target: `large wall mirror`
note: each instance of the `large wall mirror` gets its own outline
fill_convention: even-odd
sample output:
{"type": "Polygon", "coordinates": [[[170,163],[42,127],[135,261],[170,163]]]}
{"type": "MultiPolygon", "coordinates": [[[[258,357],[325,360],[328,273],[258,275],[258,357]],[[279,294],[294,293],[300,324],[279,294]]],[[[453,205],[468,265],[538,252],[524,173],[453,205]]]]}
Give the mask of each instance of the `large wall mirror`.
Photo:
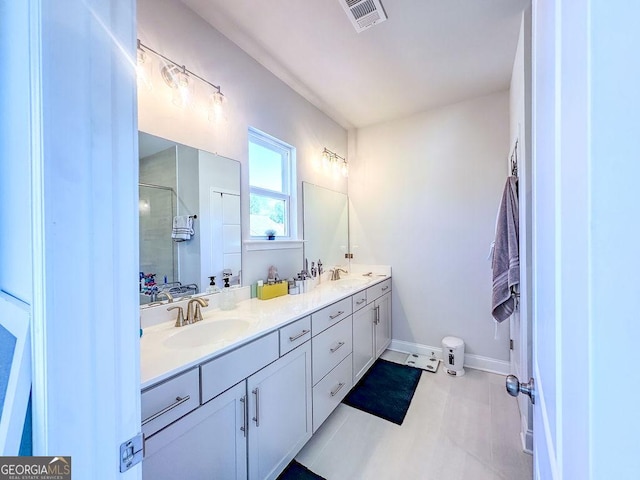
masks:
{"type": "Polygon", "coordinates": [[[304,255],[307,260],[316,262],[320,259],[326,269],[338,265],[344,265],[349,262],[345,258],[345,253],[348,253],[349,238],[348,225],[348,198],[346,194],[335,191],[303,181],[304,243],[304,255]]]}
{"type": "Polygon", "coordinates": [[[167,292],[174,297],[204,292],[209,284],[209,276],[215,276],[217,285],[221,286],[223,274],[229,275],[231,286],[241,282],[240,162],[144,133],[139,132],[139,167],[140,295],[141,304],[165,298],[160,292],[167,292]]]}

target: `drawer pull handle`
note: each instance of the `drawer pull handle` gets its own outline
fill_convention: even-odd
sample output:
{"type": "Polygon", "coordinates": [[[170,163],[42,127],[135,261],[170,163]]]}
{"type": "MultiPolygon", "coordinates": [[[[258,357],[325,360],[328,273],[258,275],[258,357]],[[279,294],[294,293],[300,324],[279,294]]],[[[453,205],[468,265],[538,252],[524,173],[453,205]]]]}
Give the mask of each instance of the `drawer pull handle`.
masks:
{"type": "Polygon", "coordinates": [[[330,392],[330,394],[333,398],[345,385],[345,383],[344,382],[340,382],[336,388],[330,392]]]}
{"type": "Polygon", "coordinates": [[[382,287],[381,291],[383,291],[383,292],[389,289],[389,286],[384,286],[386,287],[382,287]]]}
{"type": "Polygon", "coordinates": [[[332,320],[338,317],[343,314],[344,314],[344,311],[339,311],[335,314],[328,317],[332,320]]]}
{"type": "Polygon", "coordinates": [[[359,300],[361,301],[356,301],[356,305],[360,305],[366,301],[366,299],[362,298],[364,299],[359,300]]]}
{"type": "Polygon", "coordinates": [[[173,409],[190,400],[190,395],[183,397],[177,396],[175,402],[149,417],[142,421],[141,425],[144,425],[154,420],[168,412],[173,409]]]}
{"type": "Polygon", "coordinates": [[[240,429],[243,433],[243,436],[246,437],[247,435],[247,430],[248,424],[247,426],[248,415],[247,408],[248,408],[246,400],[247,400],[246,395],[244,395],[239,399],[242,404],[243,417],[243,421],[242,425],[240,429]]]}
{"type": "Polygon", "coordinates": [[[330,352],[333,353],[334,353],[343,346],[345,345],[345,342],[339,342],[336,346],[330,349],[330,352]]]}
{"type": "Polygon", "coordinates": [[[310,330],[308,329],[303,329],[299,334],[292,336],[289,337],[290,342],[294,342],[294,341],[310,332],[310,330]]]}

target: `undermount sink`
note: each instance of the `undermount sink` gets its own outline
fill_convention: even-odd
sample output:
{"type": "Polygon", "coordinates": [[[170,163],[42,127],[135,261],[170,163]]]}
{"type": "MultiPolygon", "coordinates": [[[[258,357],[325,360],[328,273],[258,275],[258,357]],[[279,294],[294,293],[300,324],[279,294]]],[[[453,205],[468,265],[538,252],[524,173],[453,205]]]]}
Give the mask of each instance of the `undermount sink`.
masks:
{"type": "Polygon", "coordinates": [[[212,320],[196,323],[196,324],[179,327],[179,331],[173,334],[163,342],[166,347],[179,349],[205,346],[225,341],[232,341],[243,335],[250,328],[250,322],[242,319],[232,319],[212,320]]]}
{"type": "Polygon", "coordinates": [[[362,286],[367,284],[371,281],[371,277],[360,277],[354,276],[356,277],[346,277],[339,280],[333,282],[334,285],[339,288],[346,289],[354,288],[362,286]]]}

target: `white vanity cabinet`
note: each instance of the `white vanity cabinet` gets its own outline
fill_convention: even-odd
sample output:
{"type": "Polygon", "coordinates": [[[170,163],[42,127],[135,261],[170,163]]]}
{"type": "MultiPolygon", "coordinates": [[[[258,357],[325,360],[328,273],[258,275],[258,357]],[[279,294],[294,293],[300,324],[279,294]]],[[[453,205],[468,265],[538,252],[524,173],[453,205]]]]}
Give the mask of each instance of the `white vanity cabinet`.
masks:
{"type": "MultiPolygon", "coordinates": [[[[143,412],[146,404],[158,404],[156,396],[161,395],[165,404],[174,397],[186,398],[185,391],[190,393],[189,398],[197,398],[200,391],[201,405],[180,418],[173,415],[162,425],[157,425],[165,413],[147,423],[155,427],[145,437],[145,454],[142,471],[144,480],[172,480],[177,478],[202,479],[275,479],[312,436],[312,407],[311,342],[307,340],[278,358],[279,340],[283,332],[273,332],[150,389],[143,394],[143,412]]],[[[286,337],[295,336],[297,329],[310,330],[310,320],[307,316],[291,330],[284,326],[286,337]]],[[[185,401],[168,410],[175,413],[187,408],[185,401]]]]}
{"type": "Polygon", "coordinates": [[[376,358],[375,331],[376,327],[375,322],[375,314],[373,302],[360,309],[353,314],[353,383],[356,384],[373,364],[376,358]]]}
{"type": "Polygon", "coordinates": [[[275,479],[311,437],[312,427],[311,343],[307,341],[303,344],[247,379],[248,409],[248,479],[275,479]]]}
{"type": "MultiPolygon", "coordinates": [[[[368,300],[366,306],[362,307],[353,314],[353,383],[357,383],[389,345],[391,341],[391,278],[368,288],[364,297],[368,300]]],[[[360,292],[354,296],[354,303],[357,301],[362,303],[363,297],[360,292]]]]}
{"type": "Polygon", "coordinates": [[[378,358],[385,350],[389,345],[391,341],[391,293],[389,292],[374,301],[375,335],[375,342],[376,358],[378,358]]]}
{"type": "Polygon", "coordinates": [[[188,478],[192,480],[202,480],[216,478],[234,480],[247,479],[247,466],[246,457],[247,453],[246,430],[242,431],[246,421],[246,384],[242,382],[145,440],[145,454],[142,471],[144,480],[154,480],[188,478]]]}
{"type": "Polygon", "coordinates": [[[313,377],[313,431],[315,432],[342,400],[352,387],[353,378],[351,369],[352,361],[353,330],[352,323],[352,298],[346,298],[311,314],[312,323],[313,377]]]}
{"type": "Polygon", "coordinates": [[[305,309],[302,317],[289,317],[257,338],[238,342],[225,353],[207,356],[171,371],[174,376],[161,377],[142,392],[143,433],[145,438],[145,453],[142,468],[143,480],[203,479],[256,480],[275,480],[284,469],[391,342],[391,278],[382,281],[347,296],[335,295],[334,300],[305,309]]]}

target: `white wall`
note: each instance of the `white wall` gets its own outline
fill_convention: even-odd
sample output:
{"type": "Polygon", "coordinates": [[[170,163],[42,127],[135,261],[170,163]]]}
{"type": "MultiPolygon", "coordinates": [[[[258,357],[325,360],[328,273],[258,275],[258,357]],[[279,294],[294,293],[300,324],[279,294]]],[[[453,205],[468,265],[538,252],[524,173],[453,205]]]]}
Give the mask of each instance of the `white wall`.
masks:
{"type": "MultiPolygon", "coordinates": [[[[247,156],[248,152],[247,133],[249,125],[262,130],[296,147],[297,155],[298,193],[301,199],[301,181],[305,180],[337,191],[346,192],[348,184],[344,178],[334,179],[314,170],[314,163],[325,146],[344,157],[347,147],[347,133],[344,129],[304,99],[188,8],[177,0],[138,0],[138,36],[141,41],[215,84],[220,85],[227,99],[226,112],[227,122],[222,126],[210,124],[203,112],[179,109],[171,103],[169,90],[157,76],[152,92],[139,88],[139,130],[241,161],[243,226],[244,237],[248,236],[248,220],[249,216],[247,156]]],[[[302,248],[294,250],[243,252],[243,282],[247,284],[267,274],[264,265],[274,264],[280,267],[280,275],[289,275],[302,268],[302,248]]],[[[302,212],[300,208],[296,216],[302,239],[302,212]]]]}
{"type": "Polygon", "coordinates": [[[508,362],[508,322],[498,327],[498,338],[494,340],[494,322],[491,315],[491,266],[487,256],[494,234],[496,214],[506,179],[505,162],[509,147],[509,92],[500,92],[402,119],[357,130],[350,141],[351,165],[349,193],[352,204],[350,230],[355,262],[369,264],[391,264],[393,271],[393,339],[438,348],[444,335],[455,335],[465,340],[467,353],[508,362]]]}

